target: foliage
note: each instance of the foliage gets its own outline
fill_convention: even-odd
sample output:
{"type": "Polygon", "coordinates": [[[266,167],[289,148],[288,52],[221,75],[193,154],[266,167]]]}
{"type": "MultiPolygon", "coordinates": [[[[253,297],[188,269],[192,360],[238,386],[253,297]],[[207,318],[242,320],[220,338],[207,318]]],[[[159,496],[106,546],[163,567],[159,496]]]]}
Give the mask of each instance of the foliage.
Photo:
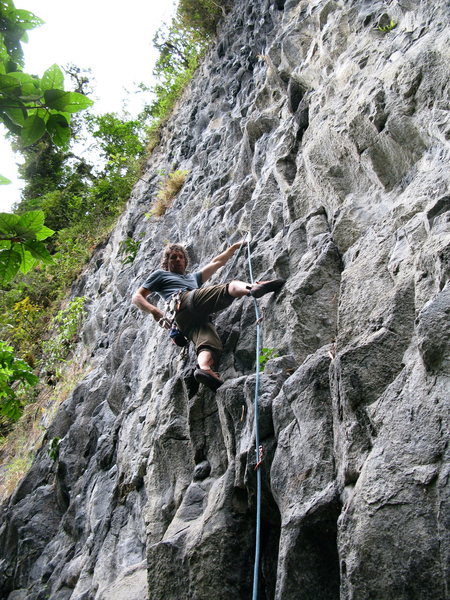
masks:
{"type": "Polygon", "coordinates": [[[159,142],[161,127],[170,114],[185,88],[191,79],[216,32],[217,25],[231,3],[231,0],[179,0],[176,16],[169,25],[164,25],[158,30],[153,39],[153,45],[160,52],[153,73],[157,80],[157,84],[151,89],[156,99],[144,110],[143,116],[150,116],[151,120],[148,130],[148,151],[152,152],[159,142]]]}
{"type": "Polygon", "coordinates": [[[50,136],[55,145],[66,146],[70,138],[70,115],[91,106],[93,102],[81,93],[64,91],[64,75],[56,64],[47,69],[41,78],[23,72],[24,58],[21,43],[28,40],[27,31],[43,24],[43,21],[28,11],[15,8],[13,0],[0,0],[0,120],[10,132],[17,136],[24,147],[30,146],[46,134],[50,136]]]}
{"type": "Polygon", "coordinates": [[[153,44],[159,52],[159,57],[156,63],[153,73],[158,82],[152,89],[156,99],[145,111],[152,119],[149,134],[149,151],[153,150],[159,140],[159,129],[171,112],[176,102],[191,79],[214,34],[218,20],[223,12],[223,8],[212,0],[180,0],[176,16],[169,26],[165,25],[158,30],[153,39],[153,44]]]}
{"type": "Polygon", "coordinates": [[[376,29],[381,32],[386,33],[388,33],[394,29],[397,25],[394,20],[390,19],[390,21],[388,16],[387,15],[383,15],[384,19],[382,17],[376,29]]]}
{"type": "Polygon", "coordinates": [[[93,137],[98,140],[101,151],[110,164],[119,164],[122,168],[124,162],[129,163],[130,159],[134,159],[144,156],[145,148],[143,137],[143,127],[141,122],[137,120],[125,120],[119,117],[114,113],[107,113],[100,116],[95,116],[89,115],[87,119],[90,131],[93,137]]]}
{"type": "Polygon", "coordinates": [[[50,440],[50,441],[48,445],[48,454],[51,459],[56,462],[59,458],[59,447],[61,442],[61,438],[59,437],[55,437],[50,440]]]}
{"type": "Polygon", "coordinates": [[[189,171],[183,170],[175,170],[175,171],[166,176],[162,181],[151,211],[146,216],[150,217],[155,216],[159,217],[165,214],[166,210],[170,207],[173,201],[183,186],[189,171]]]}
{"type": "Polygon", "coordinates": [[[52,322],[50,328],[55,332],[50,340],[43,343],[43,348],[45,356],[45,370],[55,372],[58,377],[60,370],[60,363],[64,362],[76,341],[78,332],[85,315],[84,297],[77,297],[68,303],[67,307],[57,313],[52,322]]]}
{"type": "MultiPolygon", "coordinates": [[[[134,240],[130,235],[126,239],[121,241],[119,245],[119,254],[124,256],[121,261],[124,265],[133,263],[137,255],[141,242],[140,240],[134,240]]],[[[141,236],[142,239],[142,233],[141,236]]]]}
{"type": "Polygon", "coordinates": [[[169,27],[165,25],[158,30],[153,39],[153,44],[159,52],[159,57],[154,68],[153,73],[159,82],[152,88],[156,98],[149,108],[149,114],[154,119],[161,122],[169,115],[175,103],[197,68],[199,59],[207,48],[209,40],[200,38],[189,29],[185,28],[179,20],[174,19],[169,27]]]}
{"type": "Polygon", "coordinates": [[[62,151],[53,144],[49,136],[45,136],[28,148],[21,149],[21,153],[24,158],[24,162],[18,169],[20,177],[25,180],[26,185],[22,193],[22,201],[24,204],[20,212],[25,212],[25,210],[32,210],[40,207],[32,203],[26,207],[26,201],[39,197],[62,186],[63,182],[63,167],[64,163],[67,159],[67,153],[62,151]]]}
{"type": "Polygon", "coordinates": [[[41,211],[30,211],[20,216],[15,214],[0,213],[0,285],[4,285],[10,282],[19,270],[23,273],[27,273],[39,260],[48,265],[52,262],[52,258],[42,241],[52,235],[55,232],[44,225],[45,214],[41,211]]]}
{"type": "Polygon", "coordinates": [[[277,358],[279,355],[277,350],[273,348],[267,348],[263,347],[261,351],[259,359],[259,370],[260,372],[264,371],[265,367],[267,363],[270,359],[277,358]]]}
{"type": "Polygon", "coordinates": [[[42,335],[46,320],[42,307],[31,302],[28,296],[14,304],[12,308],[12,322],[8,341],[13,343],[15,347],[23,358],[25,358],[30,365],[34,367],[35,359],[33,348],[36,337],[42,335]]]}
{"type": "Polygon", "coordinates": [[[229,3],[222,0],[180,0],[178,6],[177,13],[179,18],[185,27],[189,27],[199,32],[204,36],[213,36],[216,32],[217,25],[221,17],[225,16],[225,10],[229,3]]]}
{"type": "Polygon", "coordinates": [[[146,150],[143,138],[144,125],[138,121],[122,119],[112,112],[101,116],[87,115],[86,121],[87,129],[96,142],[97,155],[90,164],[84,157],[79,157],[71,152],[64,152],[53,147],[50,140],[44,138],[25,152],[27,158],[21,170],[22,176],[28,181],[21,203],[15,208],[18,212],[39,208],[47,214],[48,225],[56,230],[71,228],[84,222],[84,231],[94,223],[94,229],[98,228],[99,221],[119,215],[138,176],[140,160],[146,150]]]}
{"type": "Polygon", "coordinates": [[[22,405],[20,395],[20,391],[27,387],[36,385],[38,378],[33,374],[30,366],[24,361],[15,356],[13,348],[0,340],[0,415],[4,416],[11,420],[16,420],[20,417],[22,410],[22,405]]]}

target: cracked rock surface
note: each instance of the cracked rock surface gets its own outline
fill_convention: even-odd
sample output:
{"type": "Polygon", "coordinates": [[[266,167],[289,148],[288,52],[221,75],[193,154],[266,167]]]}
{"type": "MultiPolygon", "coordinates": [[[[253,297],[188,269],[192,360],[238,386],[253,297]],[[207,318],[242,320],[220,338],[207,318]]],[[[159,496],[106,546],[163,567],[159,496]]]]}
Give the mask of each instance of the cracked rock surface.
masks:
{"type": "MultiPolygon", "coordinates": [[[[260,598],[282,600],[443,600],[449,596],[449,463],[448,446],[449,354],[450,86],[450,9],[447,1],[236,0],[212,47],[168,123],[117,226],[72,291],[86,297],[89,313],[81,336],[91,369],[61,406],[32,467],[2,510],[0,533],[0,596],[2,600],[211,600],[251,597],[255,535],[256,452],[254,447],[255,317],[252,300],[242,299],[214,319],[226,348],[219,369],[225,383],[215,395],[193,381],[194,351],[182,356],[154,321],[130,305],[131,295],[157,266],[166,240],[187,245],[192,271],[250,232],[254,279],[281,277],[288,281],[280,293],[260,298],[263,346],[277,351],[259,378],[262,499],[260,598]],[[190,175],[172,206],[160,220],[144,219],[160,180],[159,172],[185,168],[190,175]],[[135,263],[123,266],[118,253],[120,240],[143,235],[135,263]],[[58,465],[49,460],[46,443],[55,436],[62,438],[58,465]],[[379,31],[392,20],[392,31],[379,31]]],[[[249,278],[244,255],[213,280],[249,278]]]]}

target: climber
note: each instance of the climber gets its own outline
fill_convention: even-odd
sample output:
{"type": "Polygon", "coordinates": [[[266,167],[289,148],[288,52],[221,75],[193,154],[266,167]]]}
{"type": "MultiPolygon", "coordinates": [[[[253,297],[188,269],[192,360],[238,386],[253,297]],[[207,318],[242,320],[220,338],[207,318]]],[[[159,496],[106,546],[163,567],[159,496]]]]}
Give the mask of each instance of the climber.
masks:
{"type": "Polygon", "coordinates": [[[244,242],[237,242],[213,259],[205,266],[197,272],[190,274],[186,272],[188,264],[188,256],[184,247],[178,244],[168,244],[164,251],[160,269],[153,272],[133,296],[132,302],[141,310],[152,315],[155,320],[164,326],[165,313],[146,299],[149,294],[155,292],[167,302],[172,298],[177,298],[177,308],[174,321],[182,333],[195,344],[198,363],[193,375],[197,381],[215,391],[224,383],[213,369],[217,363],[222,350],[222,344],[214,326],[211,322],[209,316],[230,306],[234,299],[249,296],[258,298],[272,291],[278,291],[286,282],[279,279],[261,282],[257,282],[253,285],[242,281],[235,280],[225,284],[202,286],[220,267],[224,266],[244,242]]]}

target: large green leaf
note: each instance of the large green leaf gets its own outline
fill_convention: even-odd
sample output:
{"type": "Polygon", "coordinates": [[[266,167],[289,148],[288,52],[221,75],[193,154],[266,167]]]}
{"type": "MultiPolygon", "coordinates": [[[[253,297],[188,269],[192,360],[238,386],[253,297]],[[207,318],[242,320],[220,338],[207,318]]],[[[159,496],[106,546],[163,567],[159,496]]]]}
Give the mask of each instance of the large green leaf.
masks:
{"type": "Polygon", "coordinates": [[[54,261],[44,244],[39,241],[31,240],[33,241],[28,241],[24,242],[25,248],[30,251],[34,258],[38,259],[46,264],[52,264],[54,261]]]}
{"type": "Polygon", "coordinates": [[[19,243],[15,243],[13,246],[14,251],[21,257],[20,270],[24,274],[28,272],[32,268],[34,267],[37,262],[37,259],[33,257],[23,244],[19,243]]]}
{"type": "Polygon", "coordinates": [[[24,146],[30,146],[42,137],[45,132],[46,126],[45,121],[40,117],[36,115],[30,115],[25,121],[21,134],[21,140],[24,146]]]}
{"type": "Polygon", "coordinates": [[[9,213],[0,213],[0,234],[15,235],[15,227],[19,220],[19,216],[15,214],[9,213]]]}
{"type": "Polygon", "coordinates": [[[64,75],[58,65],[54,64],[50,68],[46,70],[41,80],[41,88],[43,91],[52,89],[59,90],[63,90],[64,80],[64,75]]]}
{"type": "Polygon", "coordinates": [[[49,133],[54,143],[59,146],[67,146],[71,136],[71,131],[67,119],[60,113],[50,115],[46,126],[49,133]]]}
{"type": "Polygon", "coordinates": [[[66,92],[62,90],[53,89],[51,90],[46,90],[44,93],[45,102],[48,107],[57,110],[70,113],[74,113],[87,108],[93,104],[93,101],[82,94],[75,92],[66,92]]]}
{"type": "Polygon", "coordinates": [[[29,11],[21,9],[15,9],[12,11],[8,11],[8,17],[13,20],[15,25],[25,30],[28,29],[32,29],[45,23],[44,21],[29,11]]]}
{"type": "Polygon", "coordinates": [[[5,110],[5,112],[11,121],[16,125],[23,126],[27,117],[27,112],[24,108],[20,108],[20,106],[23,106],[19,99],[14,99],[14,102],[17,104],[18,108],[9,108],[5,110]]]}
{"type": "Polygon", "coordinates": [[[22,413],[22,408],[21,410],[20,404],[17,399],[13,396],[8,398],[4,400],[0,403],[0,414],[8,419],[12,421],[17,421],[20,417],[22,413]]]}
{"type": "Polygon", "coordinates": [[[44,226],[37,232],[36,233],[36,240],[41,241],[48,238],[49,237],[55,233],[55,231],[45,226],[44,226]]]}
{"type": "Polygon", "coordinates": [[[12,77],[20,83],[21,89],[20,96],[25,97],[40,98],[42,94],[40,90],[40,80],[36,77],[30,75],[19,71],[16,72],[8,73],[8,77],[12,77]]]}
{"type": "Polygon", "coordinates": [[[35,233],[43,227],[45,219],[45,213],[41,210],[35,210],[33,211],[29,211],[20,216],[18,221],[16,225],[16,229],[19,228],[29,230],[35,233]]]}
{"type": "Polygon", "coordinates": [[[0,93],[7,94],[11,93],[15,90],[20,88],[20,82],[14,77],[7,75],[0,74],[0,93]]]}
{"type": "Polygon", "coordinates": [[[11,181],[5,177],[1,175],[0,176],[0,185],[4,185],[11,184],[11,181]]]}
{"type": "Polygon", "coordinates": [[[14,277],[19,269],[21,262],[21,256],[11,248],[12,249],[8,249],[0,250],[0,283],[4,285],[10,282],[14,277]]]}

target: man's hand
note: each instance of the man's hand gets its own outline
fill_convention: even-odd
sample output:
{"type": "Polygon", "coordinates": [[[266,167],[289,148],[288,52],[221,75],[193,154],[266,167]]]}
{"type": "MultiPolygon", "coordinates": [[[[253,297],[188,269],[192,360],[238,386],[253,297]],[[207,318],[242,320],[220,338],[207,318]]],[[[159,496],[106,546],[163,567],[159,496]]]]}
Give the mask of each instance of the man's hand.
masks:
{"type": "Polygon", "coordinates": [[[206,282],[218,269],[225,265],[228,261],[240,247],[246,243],[245,241],[241,241],[234,244],[228,248],[222,253],[217,256],[211,260],[211,262],[201,269],[202,277],[202,283],[206,282]]]}
{"type": "Polygon", "coordinates": [[[150,291],[145,288],[141,287],[137,291],[133,296],[132,303],[136,306],[142,311],[152,315],[154,319],[158,322],[164,317],[164,313],[157,307],[148,302],[146,298],[149,295],[150,291]]]}

